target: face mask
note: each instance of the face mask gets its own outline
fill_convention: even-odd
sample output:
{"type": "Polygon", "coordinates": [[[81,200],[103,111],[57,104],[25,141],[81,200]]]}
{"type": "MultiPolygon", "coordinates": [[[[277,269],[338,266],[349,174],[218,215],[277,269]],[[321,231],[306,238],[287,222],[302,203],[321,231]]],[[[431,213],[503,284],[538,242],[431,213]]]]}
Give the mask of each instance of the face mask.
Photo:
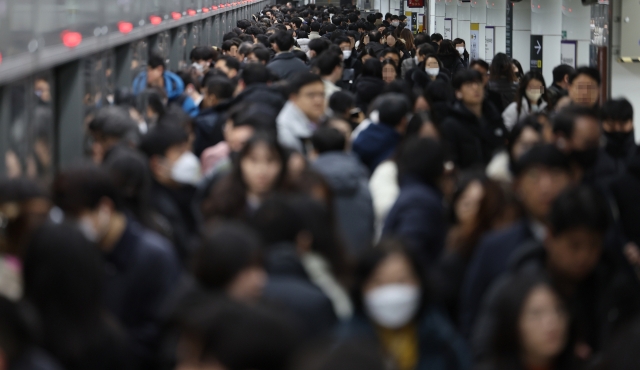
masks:
{"type": "Polygon", "coordinates": [[[584,169],[588,169],[593,167],[597,163],[599,148],[591,148],[585,150],[577,151],[573,151],[570,157],[584,169]]]}
{"type": "Polygon", "coordinates": [[[311,51],[307,51],[306,54],[308,59],[311,60],[312,58],[311,51]]]}
{"type": "Polygon", "coordinates": [[[188,185],[197,185],[201,179],[201,169],[199,160],[193,153],[188,151],[181,155],[181,156],[174,164],[171,169],[171,178],[178,183],[188,185]]]}
{"type": "Polygon", "coordinates": [[[399,25],[399,21],[395,21],[390,24],[394,27],[398,27],[399,25]]]}
{"type": "Polygon", "coordinates": [[[344,60],[349,59],[351,55],[352,51],[350,50],[343,50],[342,52],[343,54],[344,60]]]}
{"type": "Polygon", "coordinates": [[[439,73],[439,68],[426,68],[425,70],[428,75],[431,76],[437,76],[439,73]]]}
{"type": "Polygon", "coordinates": [[[465,51],[465,47],[456,47],[457,52],[458,51],[461,56],[463,55],[465,51]]]}
{"type": "Polygon", "coordinates": [[[627,143],[630,139],[634,137],[634,131],[628,132],[603,132],[607,140],[606,149],[609,153],[616,157],[621,157],[626,155],[626,151],[627,143]]]}
{"type": "Polygon", "coordinates": [[[110,220],[110,215],[105,211],[101,208],[98,213],[98,218],[99,230],[97,230],[92,221],[89,217],[84,217],[79,220],[78,226],[82,234],[91,242],[96,243],[100,241],[106,232],[107,232],[110,220]]]}
{"type": "Polygon", "coordinates": [[[192,67],[199,73],[203,73],[204,69],[204,68],[201,64],[193,62],[192,67]]]}
{"type": "Polygon", "coordinates": [[[419,288],[415,286],[404,284],[390,284],[375,289],[365,295],[365,304],[366,310],[370,317],[379,325],[389,329],[397,329],[409,323],[415,316],[419,308],[421,297],[421,293],[419,288]]]}
{"type": "Polygon", "coordinates": [[[539,91],[531,90],[526,90],[526,95],[529,100],[537,103],[540,99],[542,95],[543,94],[539,91]]]}

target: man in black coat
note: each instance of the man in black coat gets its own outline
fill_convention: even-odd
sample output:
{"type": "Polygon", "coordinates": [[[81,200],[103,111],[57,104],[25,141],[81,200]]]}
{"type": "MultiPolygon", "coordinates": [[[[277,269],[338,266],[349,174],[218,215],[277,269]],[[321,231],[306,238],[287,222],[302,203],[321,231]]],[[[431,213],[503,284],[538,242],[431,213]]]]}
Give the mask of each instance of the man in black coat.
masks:
{"type": "Polygon", "coordinates": [[[299,72],[307,71],[309,69],[302,60],[297,58],[290,50],[294,45],[294,40],[291,35],[280,30],[270,37],[269,41],[276,52],[275,56],[267,66],[268,69],[281,80],[287,79],[291,76],[299,72]]]}
{"type": "Polygon", "coordinates": [[[449,154],[454,163],[461,169],[466,169],[477,165],[486,166],[491,160],[496,152],[505,146],[507,132],[500,113],[484,97],[483,79],[481,74],[474,70],[465,70],[456,75],[453,82],[457,100],[451,109],[450,116],[443,121],[441,127],[443,138],[448,147],[449,154]]]}
{"type": "Polygon", "coordinates": [[[232,98],[234,91],[234,86],[229,79],[222,77],[214,77],[207,81],[205,96],[200,106],[200,112],[193,120],[193,124],[195,137],[194,146],[194,154],[199,157],[206,148],[216,145],[223,140],[222,131],[224,124],[224,111],[220,110],[218,105],[223,101],[232,98]]]}

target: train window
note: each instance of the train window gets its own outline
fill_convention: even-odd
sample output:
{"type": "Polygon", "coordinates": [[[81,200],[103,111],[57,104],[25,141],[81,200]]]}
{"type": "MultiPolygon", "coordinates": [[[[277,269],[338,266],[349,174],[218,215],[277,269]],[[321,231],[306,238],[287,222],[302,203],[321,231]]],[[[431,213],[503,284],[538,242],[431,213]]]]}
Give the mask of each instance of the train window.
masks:
{"type": "Polygon", "coordinates": [[[178,70],[181,70],[187,67],[190,63],[190,53],[187,49],[187,36],[188,32],[186,26],[182,26],[177,30],[176,41],[178,44],[178,53],[179,57],[178,64],[178,70]]]}
{"type": "Polygon", "coordinates": [[[204,24],[203,30],[201,38],[201,45],[205,46],[209,46],[213,45],[212,38],[212,18],[207,18],[204,24]]]}
{"type": "Polygon", "coordinates": [[[85,153],[99,160],[105,153],[96,153],[92,151],[92,144],[86,128],[93,118],[99,108],[113,104],[115,88],[115,78],[114,74],[115,58],[113,51],[109,51],[84,59],[85,87],[83,101],[85,114],[84,121],[85,138],[86,138],[85,153]]]}
{"type": "Polygon", "coordinates": [[[44,185],[48,184],[52,178],[54,170],[54,141],[53,86],[51,74],[47,72],[20,81],[7,86],[7,92],[5,96],[9,101],[6,127],[3,131],[8,135],[4,141],[4,159],[6,175],[11,178],[23,176],[39,180],[44,185]]]}
{"type": "Polygon", "coordinates": [[[155,42],[152,46],[152,54],[158,55],[162,57],[167,61],[168,61],[170,53],[170,35],[169,31],[164,31],[154,36],[155,42]]]}
{"type": "MultiPolygon", "coordinates": [[[[194,22],[192,26],[192,29],[190,47],[193,48],[201,45],[202,23],[200,22],[194,22]]],[[[191,51],[190,49],[189,52],[191,51]]]]}

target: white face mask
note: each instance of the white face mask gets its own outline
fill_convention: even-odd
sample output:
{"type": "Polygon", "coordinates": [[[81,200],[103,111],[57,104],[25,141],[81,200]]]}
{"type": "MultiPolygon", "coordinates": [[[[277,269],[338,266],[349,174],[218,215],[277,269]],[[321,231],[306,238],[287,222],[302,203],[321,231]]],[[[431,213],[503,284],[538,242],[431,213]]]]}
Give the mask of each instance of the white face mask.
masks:
{"type": "Polygon", "coordinates": [[[416,286],[405,284],[389,284],[375,289],[365,295],[365,307],[368,314],[378,325],[390,329],[397,329],[409,323],[415,316],[419,308],[421,297],[420,289],[416,286]]]}
{"type": "Polygon", "coordinates": [[[101,208],[98,212],[98,230],[90,217],[82,217],[78,222],[78,226],[83,235],[91,242],[96,243],[100,241],[104,236],[108,230],[110,220],[110,216],[107,211],[106,211],[101,208]]]}
{"type": "Polygon", "coordinates": [[[540,99],[542,95],[543,94],[539,91],[526,90],[526,95],[529,100],[537,103],[540,99]]]}
{"type": "Polygon", "coordinates": [[[465,47],[456,47],[457,52],[458,51],[461,56],[463,55],[465,51],[465,47]]]}
{"type": "Polygon", "coordinates": [[[390,23],[392,24],[391,25],[394,27],[398,27],[399,25],[399,21],[394,21],[390,23]]]}
{"type": "Polygon", "coordinates": [[[430,76],[437,76],[439,73],[439,68],[425,68],[426,73],[430,76]]]}
{"type": "Polygon", "coordinates": [[[192,152],[188,151],[181,155],[179,159],[174,163],[171,169],[171,178],[178,183],[188,185],[197,185],[200,181],[202,177],[200,163],[197,157],[192,152]]]}
{"type": "Polygon", "coordinates": [[[344,50],[342,51],[343,55],[343,59],[345,60],[350,58],[352,51],[350,50],[344,50]]]}

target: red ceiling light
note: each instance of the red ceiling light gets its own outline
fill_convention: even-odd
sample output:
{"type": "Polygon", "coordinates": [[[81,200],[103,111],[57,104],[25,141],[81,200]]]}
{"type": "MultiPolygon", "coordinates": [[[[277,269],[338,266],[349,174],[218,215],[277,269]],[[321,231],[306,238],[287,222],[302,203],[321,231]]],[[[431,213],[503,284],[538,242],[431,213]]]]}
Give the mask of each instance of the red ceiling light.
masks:
{"type": "Polygon", "coordinates": [[[121,21],[122,22],[118,22],[117,26],[119,31],[124,34],[126,34],[130,33],[133,29],[133,24],[129,22],[121,21]]]}
{"type": "Polygon", "coordinates": [[[149,17],[151,24],[155,25],[159,25],[162,21],[162,18],[159,16],[151,16],[149,17]]]}
{"type": "Polygon", "coordinates": [[[197,14],[196,10],[190,9],[188,9],[187,12],[188,15],[191,16],[195,16],[197,14]]]}
{"type": "Polygon", "coordinates": [[[0,53],[0,64],[2,64],[2,53],[0,53]]]}
{"type": "Polygon", "coordinates": [[[82,36],[81,34],[77,32],[67,31],[66,30],[61,33],[61,38],[63,43],[66,47],[73,48],[77,47],[82,41],[82,36]]]}
{"type": "Polygon", "coordinates": [[[220,4],[220,8],[224,8],[225,6],[225,4],[220,4]]]}
{"type": "Polygon", "coordinates": [[[217,10],[219,8],[215,5],[213,6],[212,7],[213,10],[217,10]]]}
{"type": "Polygon", "coordinates": [[[182,15],[181,13],[177,12],[172,12],[171,15],[172,19],[177,20],[181,19],[182,15]]]}
{"type": "Polygon", "coordinates": [[[210,8],[204,7],[202,8],[202,12],[207,13],[211,10],[208,9],[210,8]]]}

